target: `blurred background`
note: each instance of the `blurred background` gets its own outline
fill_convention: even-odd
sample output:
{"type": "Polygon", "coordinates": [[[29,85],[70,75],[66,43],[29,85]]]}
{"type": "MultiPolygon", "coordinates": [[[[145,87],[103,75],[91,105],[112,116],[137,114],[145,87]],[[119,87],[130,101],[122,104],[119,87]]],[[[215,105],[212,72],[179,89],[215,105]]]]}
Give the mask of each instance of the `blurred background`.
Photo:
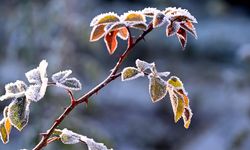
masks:
{"type": "MultiPolygon", "coordinates": [[[[183,128],[183,122],[174,123],[172,108],[168,96],[158,103],[152,104],[148,91],[148,78],[141,78],[134,81],[122,83],[119,79],[113,82],[92,98],[88,106],[84,105],[78,106],[59,128],[67,128],[106,144],[110,148],[121,150],[245,150],[250,150],[250,27],[250,4],[245,0],[205,0],[201,1],[191,0],[75,0],[0,0],[0,95],[5,94],[4,85],[15,80],[23,80],[27,82],[24,73],[37,66],[42,59],[46,59],[49,63],[48,72],[49,76],[58,71],[66,69],[73,69],[73,75],[80,79],[83,85],[83,91],[74,93],[77,97],[87,91],[106,78],[110,70],[125,48],[126,42],[120,41],[117,52],[110,57],[102,40],[94,43],[89,43],[89,37],[91,30],[89,26],[91,19],[101,13],[113,11],[121,14],[129,10],[139,10],[148,7],[155,7],[161,9],[171,6],[186,8],[196,17],[199,23],[195,25],[198,33],[198,41],[188,35],[188,46],[183,52],[176,37],[166,38],[164,26],[154,31],[146,37],[146,41],[139,44],[124,64],[124,66],[133,66],[137,58],[150,62],[156,62],[159,71],[168,71],[182,79],[189,94],[191,105],[194,115],[192,119],[191,127],[187,130],[183,128]]],[[[39,133],[44,132],[50,127],[52,123],[69,103],[68,96],[63,90],[49,87],[45,98],[37,103],[32,103],[29,123],[21,133],[13,129],[10,138],[10,142],[6,145],[0,144],[0,149],[14,150],[23,148],[32,149],[40,139],[39,133]]],[[[69,150],[86,148],[84,144],[66,145],[56,141],[45,149],[50,150],[69,150]]],[[[0,103],[1,112],[10,101],[0,103]]]]}

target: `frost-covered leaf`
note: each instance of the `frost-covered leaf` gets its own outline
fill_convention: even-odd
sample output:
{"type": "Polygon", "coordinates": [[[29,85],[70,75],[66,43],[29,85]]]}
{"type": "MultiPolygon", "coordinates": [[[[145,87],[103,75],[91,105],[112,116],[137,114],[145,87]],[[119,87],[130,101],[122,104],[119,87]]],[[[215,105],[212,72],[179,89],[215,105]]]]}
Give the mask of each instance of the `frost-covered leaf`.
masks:
{"type": "Polygon", "coordinates": [[[165,81],[158,76],[155,76],[155,75],[151,73],[148,77],[149,79],[149,91],[152,102],[156,102],[159,101],[165,97],[167,93],[167,90],[165,81]]]}
{"type": "Polygon", "coordinates": [[[166,29],[166,34],[167,36],[171,36],[175,35],[180,28],[180,27],[179,23],[174,22],[170,22],[172,23],[169,23],[166,29]]]}
{"type": "Polygon", "coordinates": [[[154,17],[155,13],[158,13],[160,11],[158,9],[154,8],[146,8],[142,10],[142,12],[145,16],[150,17],[154,17]]]}
{"type": "Polygon", "coordinates": [[[183,116],[181,117],[183,117],[184,125],[184,126],[186,129],[189,128],[191,121],[191,117],[192,119],[193,114],[190,108],[191,107],[186,107],[184,110],[183,116]]]}
{"type": "Polygon", "coordinates": [[[128,12],[123,14],[122,19],[123,21],[130,22],[146,22],[146,19],[143,13],[139,11],[130,11],[128,12]]]}
{"type": "Polygon", "coordinates": [[[72,72],[71,70],[64,70],[66,71],[61,71],[56,73],[52,75],[52,78],[53,82],[61,82],[65,80],[72,72]]]}
{"type": "Polygon", "coordinates": [[[116,30],[117,31],[112,31],[106,34],[104,38],[104,40],[106,44],[106,46],[110,55],[112,55],[115,51],[117,47],[118,43],[117,40],[116,36],[117,38],[118,31],[116,30]]]}
{"type": "Polygon", "coordinates": [[[129,36],[129,33],[126,27],[122,27],[124,28],[119,29],[118,36],[119,37],[124,40],[127,40],[129,36]]]}
{"type": "Polygon", "coordinates": [[[75,78],[66,78],[65,80],[61,82],[57,82],[56,85],[65,89],[72,90],[81,90],[82,87],[80,81],[75,78]]]}
{"type": "Polygon", "coordinates": [[[158,72],[157,75],[161,77],[168,77],[170,73],[171,72],[158,72]]]}
{"type": "Polygon", "coordinates": [[[1,96],[0,99],[2,101],[7,99],[16,98],[23,96],[27,87],[27,85],[22,81],[17,80],[15,83],[10,83],[6,85],[5,86],[5,95],[1,96]]]}
{"type": "Polygon", "coordinates": [[[108,13],[101,14],[93,18],[90,24],[91,27],[94,26],[102,24],[106,24],[118,22],[120,21],[120,18],[119,17],[116,13],[110,12],[108,13]]]}
{"type": "Polygon", "coordinates": [[[181,45],[183,49],[185,49],[187,42],[187,34],[186,30],[185,30],[181,28],[180,28],[177,33],[177,36],[181,45]]]}
{"type": "Polygon", "coordinates": [[[198,38],[195,27],[194,26],[192,22],[188,21],[184,22],[186,23],[181,23],[180,26],[187,31],[192,34],[195,38],[196,40],[198,38]]]}
{"type": "Polygon", "coordinates": [[[178,77],[172,76],[168,81],[168,89],[173,110],[175,118],[175,122],[176,122],[182,117],[184,121],[184,127],[187,128],[189,127],[191,121],[192,115],[193,115],[189,105],[189,99],[181,81],[178,77]]]}
{"type": "Polygon", "coordinates": [[[132,23],[129,25],[132,29],[133,28],[145,31],[146,29],[147,31],[148,25],[146,23],[142,22],[135,22],[137,23],[132,23]]]}
{"type": "Polygon", "coordinates": [[[122,81],[126,81],[135,79],[139,77],[144,76],[144,73],[137,69],[138,68],[131,67],[127,67],[123,69],[121,77],[122,79],[122,81]]]}
{"type": "Polygon", "coordinates": [[[8,134],[10,134],[12,127],[10,120],[8,116],[9,107],[7,105],[4,109],[3,114],[5,122],[5,127],[8,134]]]}
{"type": "Polygon", "coordinates": [[[47,72],[46,72],[48,64],[46,60],[42,60],[37,68],[34,69],[29,71],[25,74],[29,82],[33,84],[37,84],[42,83],[45,79],[45,81],[48,80],[47,77],[47,72]]]}
{"type": "Polygon", "coordinates": [[[20,131],[27,125],[29,117],[29,108],[30,102],[25,98],[27,97],[21,97],[12,101],[8,107],[9,107],[8,114],[8,116],[12,125],[20,131]]]}
{"type": "Polygon", "coordinates": [[[1,139],[4,144],[7,144],[9,140],[9,134],[8,134],[6,129],[5,126],[5,119],[2,119],[0,122],[0,135],[1,139]]]}
{"type": "Polygon", "coordinates": [[[62,131],[62,135],[61,133],[60,138],[62,142],[62,143],[67,144],[75,144],[81,142],[83,142],[87,144],[88,150],[111,150],[113,149],[109,149],[102,143],[98,143],[94,141],[94,140],[87,137],[73,132],[67,129],[60,130],[62,131]]]}
{"type": "Polygon", "coordinates": [[[143,72],[148,69],[151,69],[154,65],[154,63],[150,63],[143,61],[139,59],[136,60],[136,65],[138,69],[142,72],[143,72]]]}
{"type": "Polygon", "coordinates": [[[105,29],[106,25],[97,25],[99,26],[94,26],[91,32],[90,38],[90,42],[92,42],[97,41],[105,35],[105,29]]]}
{"type": "Polygon", "coordinates": [[[161,26],[168,21],[165,15],[165,14],[162,13],[162,12],[158,12],[154,14],[153,21],[153,28],[156,28],[161,26]]]}
{"type": "Polygon", "coordinates": [[[25,96],[28,97],[26,98],[35,102],[37,102],[43,98],[46,92],[48,81],[44,81],[42,84],[38,84],[32,85],[29,86],[25,93],[25,96]]]}

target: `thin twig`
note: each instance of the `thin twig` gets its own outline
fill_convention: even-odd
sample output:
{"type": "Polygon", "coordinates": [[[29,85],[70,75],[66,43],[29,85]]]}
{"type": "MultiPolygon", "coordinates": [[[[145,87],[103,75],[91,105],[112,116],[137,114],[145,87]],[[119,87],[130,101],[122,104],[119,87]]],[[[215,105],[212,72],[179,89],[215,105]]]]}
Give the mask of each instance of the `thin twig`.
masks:
{"type": "Polygon", "coordinates": [[[121,73],[117,73],[117,72],[120,68],[121,65],[131,51],[139,41],[143,40],[146,35],[153,30],[153,28],[152,23],[150,23],[147,30],[145,31],[134,41],[129,29],[130,28],[127,28],[129,33],[128,46],[126,50],[124,52],[120,57],[109,76],[99,84],[88,92],[78,99],[76,100],[67,107],[63,113],[59,116],[51,127],[43,136],[39,143],[32,149],[35,150],[40,150],[45,147],[46,147],[47,144],[49,144],[49,138],[57,127],[64,119],[77,105],[88,101],[89,98],[107,85],[112,81],[121,76],[121,73]]]}

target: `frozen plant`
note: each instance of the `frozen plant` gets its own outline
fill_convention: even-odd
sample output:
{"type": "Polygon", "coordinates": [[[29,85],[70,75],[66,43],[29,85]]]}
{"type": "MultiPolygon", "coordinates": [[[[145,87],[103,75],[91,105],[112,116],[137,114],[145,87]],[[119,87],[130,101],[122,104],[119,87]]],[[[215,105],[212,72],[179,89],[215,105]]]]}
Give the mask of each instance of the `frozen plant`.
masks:
{"type": "Polygon", "coordinates": [[[175,76],[169,76],[171,72],[158,72],[155,63],[150,63],[137,59],[135,63],[135,67],[126,67],[121,70],[121,65],[128,56],[138,42],[144,39],[147,34],[161,26],[166,25],[166,37],[176,35],[183,49],[185,48],[187,41],[187,32],[197,38],[196,30],[193,23],[197,23],[196,19],[185,9],[171,7],[164,10],[159,10],[155,8],[147,8],[137,11],[129,11],[120,16],[112,12],[99,15],[94,18],[90,24],[92,31],[90,35],[90,41],[93,42],[103,38],[105,42],[108,51],[110,55],[116,51],[118,44],[117,37],[128,41],[127,48],[117,61],[108,77],[95,87],[76,99],[72,91],[77,91],[81,90],[82,86],[79,80],[73,77],[69,77],[72,72],[71,69],[54,73],[50,79],[47,75],[47,70],[48,64],[46,60],[42,60],[37,68],[31,70],[26,73],[28,83],[18,80],[13,83],[5,84],[5,94],[0,97],[1,102],[5,100],[11,102],[3,109],[3,118],[0,122],[0,136],[4,144],[8,143],[12,126],[20,131],[28,124],[30,107],[32,103],[42,100],[45,95],[48,86],[53,86],[65,89],[69,95],[71,102],[60,116],[55,120],[53,124],[45,133],[41,133],[42,137],[39,143],[32,149],[37,150],[44,148],[51,142],[58,140],[65,144],[74,144],[82,142],[86,144],[89,150],[109,150],[104,144],[96,142],[92,139],[66,129],[57,129],[62,122],[71,112],[75,107],[82,103],[88,103],[89,98],[97,93],[111,82],[119,77],[124,81],[133,80],[140,77],[147,77],[149,81],[149,94],[153,103],[157,102],[169,95],[172,106],[175,123],[182,118],[184,122],[184,127],[189,128],[193,114],[190,107],[188,95],[181,80],[175,76]],[[137,38],[132,35],[131,29],[140,30],[142,33],[137,38]]]}

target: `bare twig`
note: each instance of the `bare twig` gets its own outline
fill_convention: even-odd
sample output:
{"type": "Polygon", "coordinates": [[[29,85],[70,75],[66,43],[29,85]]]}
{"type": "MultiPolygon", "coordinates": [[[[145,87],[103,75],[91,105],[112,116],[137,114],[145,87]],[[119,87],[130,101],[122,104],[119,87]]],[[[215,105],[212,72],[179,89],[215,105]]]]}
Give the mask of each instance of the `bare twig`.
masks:
{"type": "MultiPolygon", "coordinates": [[[[153,30],[153,28],[152,23],[150,23],[147,30],[145,31],[134,41],[130,32],[129,28],[127,28],[129,33],[128,46],[126,50],[124,52],[120,57],[116,64],[112,70],[109,76],[99,84],[77,100],[71,101],[71,103],[60,116],[56,120],[49,130],[45,133],[43,135],[40,141],[33,149],[34,150],[40,150],[43,148],[52,141],[50,140],[49,139],[52,134],[57,127],[72,110],[78,105],[82,103],[87,102],[89,98],[107,85],[112,81],[121,76],[121,73],[117,73],[117,72],[120,68],[120,67],[123,62],[127,57],[129,53],[130,53],[137,43],[144,39],[144,38],[147,34],[153,30]]],[[[69,92],[71,100],[74,98],[72,93],[70,92],[69,92]]]]}

